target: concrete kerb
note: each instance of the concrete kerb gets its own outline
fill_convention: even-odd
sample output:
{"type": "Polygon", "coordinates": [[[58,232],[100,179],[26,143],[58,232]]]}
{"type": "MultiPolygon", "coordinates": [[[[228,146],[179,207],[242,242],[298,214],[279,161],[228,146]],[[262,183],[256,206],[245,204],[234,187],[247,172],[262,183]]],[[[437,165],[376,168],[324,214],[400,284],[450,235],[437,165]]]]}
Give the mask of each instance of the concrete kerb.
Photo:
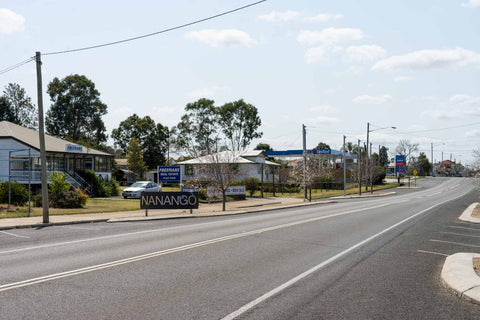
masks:
{"type": "Polygon", "coordinates": [[[69,225],[78,224],[96,223],[101,222],[106,222],[109,220],[107,219],[86,219],[88,220],[74,221],[68,221],[51,223],[29,224],[22,225],[6,226],[0,227],[0,231],[3,230],[21,229],[32,228],[39,228],[53,226],[69,225]]]}
{"type": "Polygon", "coordinates": [[[480,277],[478,276],[473,268],[473,258],[480,258],[480,254],[472,253],[462,253],[464,252],[451,255],[446,258],[441,274],[441,279],[444,286],[448,289],[452,291],[460,297],[471,301],[480,304],[480,277]]]}
{"type": "MultiPolygon", "coordinates": [[[[441,281],[444,286],[462,298],[472,302],[480,304],[480,278],[475,271],[473,265],[473,258],[480,258],[480,254],[474,253],[467,253],[464,252],[451,255],[446,258],[441,274],[441,281]]],[[[474,202],[460,215],[459,220],[476,223],[480,223],[480,218],[471,217],[471,215],[478,203],[474,202]]]]}

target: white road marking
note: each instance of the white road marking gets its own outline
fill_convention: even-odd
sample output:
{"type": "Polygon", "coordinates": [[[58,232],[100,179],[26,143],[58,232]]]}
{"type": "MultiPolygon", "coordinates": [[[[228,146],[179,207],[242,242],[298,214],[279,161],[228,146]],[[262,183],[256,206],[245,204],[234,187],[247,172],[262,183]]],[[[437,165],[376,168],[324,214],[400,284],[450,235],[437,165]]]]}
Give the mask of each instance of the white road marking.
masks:
{"type": "Polygon", "coordinates": [[[463,229],[467,230],[480,231],[480,229],[474,228],[465,227],[459,226],[449,226],[452,228],[456,228],[463,229]]]}
{"type": "Polygon", "coordinates": [[[174,248],[163,250],[141,255],[83,268],[68,271],[12,283],[0,285],[0,292],[31,285],[81,274],[108,268],[164,255],[191,249],[207,245],[234,239],[276,230],[280,229],[317,221],[353,213],[361,211],[383,207],[391,204],[383,204],[368,208],[352,210],[304,220],[268,227],[250,231],[245,231],[240,233],[212,239],[186,245],[174,248]]]}
{"type": "Polygon", "coordinates": [[[299,281],[338,259],[341,257],[385,233],[410,220],[430,210],[447,202],[458,199],[471,192],[470,190],[459,196],[436,204],[412,215],[368,238],[339,253],[295,277],[281,285],[268,292],[256,299],[246,304],[237,310],[225,316],[222,320],[232,320],[253,308],[257,305],[277,294],[299,281]]]}
{"type": "Polygon", "coordinates": [[[437,252],[422,250],[416,250],[417,252],[426,253],[437,255],[446,256],[450,256],[447,254],[445,254],[437,252]]]}
{"type": "Polygon", "coordinates": [[[442,193],[442,191],[440,191],[438,192],[429,194],[426,196],[431,196],[436,195],[442,193]]]}
{"type": "Polygon", "coordinates": [[[439,232],[441,233],[455,235],[463,236],[467,237],[471,237],[480,238],[480,236],[474,235],[468,235],[459,233],[451,232],[439,232]]]}
{"type": "MultiPolygon", "coordinates": [[[[232,221],[238,221],[238,219],[229,219],[220,221],[195,224],[174,227],[153,229],[114,235],[91,238],[85,239],[62,242],[23,248],[14,249],[10,250],[0,251],[0,254],[3,254],[19,252],[38,249],[47,248],[58,246],[69,245],[93,241],[124,237],[142,234],[174,230],[179,229],[191,227],[196,227],[206,225],[218,224],[227,222],[232,221]]],[[[409,201],[407,200],[400,200],[400,201],[359,209],[344,212],[339,214],[348,214],[357,212],[367,210],[373,209],[385,206],[399,203],[409,201]]],[[[323,217],[313,218],[316,219],[323,219],[323,217]]],[[[309,222],[311,220],[305,220],[309,222]]]]}
{"type": "Polygon", "coordinates": [[[430,239],[430,241],[435,242],[445,243],[458,245],[470,247],[476,247],[480,248],[480,246],[479,245],[475,245],[462,243],[446,241],[442,240],[430,239]]]}
{"type": "Polygon", "coordinates": [[[29,238],[31,237],[18,235],[4,231],[0,231],[0,233],[6,234],[12,236],[22,238],[29,238]]]}

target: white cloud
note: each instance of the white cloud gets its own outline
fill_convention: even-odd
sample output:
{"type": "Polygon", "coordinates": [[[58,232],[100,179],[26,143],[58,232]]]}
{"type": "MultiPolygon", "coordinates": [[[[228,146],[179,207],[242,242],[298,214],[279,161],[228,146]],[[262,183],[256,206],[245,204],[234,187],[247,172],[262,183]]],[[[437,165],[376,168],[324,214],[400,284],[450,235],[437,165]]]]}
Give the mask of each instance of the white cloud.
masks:
{"type": "Polygon", "coordinates": [[[215,85],[210,87],[197,89],[193,90],[188,93],[188,97],[192,99],[209,98],[214,98],[216,94],[217,94],[222,91],[224,91],[228,89],[229,88],[225,86],[215,85]]]}
{"type": "Polygon", "coordinates": [[[327,104],[323,104],[310,108],[310,110],[309,111],[313,113],[330,114],[334,114],[338,111],[332,106],[327,104]]]}
{"type": "Polygon", "coordinates": [[[386,50],[378,45],[361,45],[357,46],[350,46],[346,48],[345,53],[345,60],[353,62],[368,62],[377,60],[383,58],[386,54],[386,50]]]}
{"type": "Polygon", "coordinates": [[[475,8],[480,6],[480,0],[469,0],[468,2],[464,3],[462,3],[462,7],[464,7],[475,8]]]}
{"type": "Polygon", "coordinates": [[[473,130],[468,131],[465,133],[465,137],[470,137],[468,138],[475,137],[479,137],[480,135],[480,130],[476,129],[471,129],[473,130]]]}
{"type": "Polygon", "coordinates": [[[316,116],[318,117],[307,118],[309,119],[304,119],[304,121],[303,122],[310,125],[327,124],[334,124],[340,122],[340,119],[336,117],[324,116],[316,116]]]}
{"type": "Polygon", "coordinates": [[[251,38],[249,34],[243,31],[235,29],[225,29],[221,30],[211,29],[206,29],[204,30],[188,32],[185,36],[186,38],[196,40],[204,43],[210,46],[215,48],[224,47],[233,47],[237,46],[250,47],[256,44],[256,41],[251,38]]]}
{"type": "Polygon", "coordinates": [[[334,76],[339,77],[352,77],[361,75],[366,71],[365,68],[366,67],[358,66],[350,66],[345,70],[341,71],[337,71],[333,73],[334,76]]]}
{"type": "Polygon", "coordinates": [[[421,70],[440,69],[471,66],[480,67],[480,54],[472,51],[460,48],[449,50],[422,50],[398,56],[394,56],[378,61],[371,69],[375,71],[390,71],[413,70],[421,70]]]}
{"type": "Polygon", "coordinates": [[[280,12],[274,11],[268,14],[259,16],[258,19],[270,22],[283,21],[290,21],[295,19],[299,17],[299,13],[295,11],[290,11],[280,12]]]}
{"type": "Polygon", "coordinates": [[[317,15],[310,17],[305,18],[305,21],[310,22],[321,22],[321,23],[338,20],[343,18],[344,16],[340,14],[317,14],[317,15]]]}
{"type": "Polygon", "coordinates": [[[22,16],[8,9],[4,8],[0,8],[0,34],[12,34],[16,32],[23,31],[25,27],[25,18],[22,16]]]}
{"type": "Polygon", "coordinates": [[[373,96],[369,95],[360,95],[353,99],[353,102],[360,104],[382,104],[387,102],[392,99],[390,95],[373,96]]]}
{"type": "Polygon", "coordinates": [[[339,43],[360,40],[364,38],[364,34],[360,29],[350,28],[327,28],[320,31],[301,30],[297,37],[297,40],[300,44],[310,46],[318,44],[329,45],[333,45],[339,43]]]}
{"type": "Polygon", "coordinates": [[[405,76],[398,76],[394,78],[394,81],[397,82],[403,82],[410,81],[411,79],[411,77],[405,76]]]}
{"type": "Polygon", "coordinates": [[[458,104],[467,105],[473,105],[480,104],[480,97],[475,97],[470,95],[462,94],[459,94],[455,95],[450,98],[450,102],[458,104]]]}

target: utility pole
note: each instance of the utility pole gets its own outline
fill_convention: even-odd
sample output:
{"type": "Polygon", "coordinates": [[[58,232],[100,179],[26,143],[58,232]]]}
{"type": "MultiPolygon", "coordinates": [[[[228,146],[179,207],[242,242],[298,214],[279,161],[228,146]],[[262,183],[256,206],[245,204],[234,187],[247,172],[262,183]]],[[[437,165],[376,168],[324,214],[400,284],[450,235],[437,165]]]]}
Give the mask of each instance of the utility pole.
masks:
{"type": "Polygon", "coordinates": [[[365,160],[366,160],[366,168],[365,172],[367,175],[367,180],[365,184],[365,191],[368,191],[368,184],[370,177],[369,178],[370,174],[366,172],[369,172],[370,170],[370,157],[368,149],[370,145],[369,143],[370,139],[370,122],[367,122],[367,146],[365,150],[365,153],[367,157],[365,160]]]}
{"type": "Polygon", "coordinates": [[[370,160],[369,174],[370,184],[370,191],[373,195],[373,172],[372,168],[373,166],[371,162],[371,156],[372,148],[373,144],[371,142],[370,144],[370,156],[369,154],[370,160]]]}
{"type": "Polygon", "coordinates": [[[433,160],[434,162],[433,157],[433,141],[431,144],[431,160],[432,164],[431,175],[433,178],[434,174],[434,164],[433,160]]]}
{"type": "Polygon", "coordinates": [[[43,101],[42,86],[41,63],[41,53],[36,51],[36,61],[37,83],[38,112],[39,128],[40,157],[41,163],[41,176],[42,196],[43,218],[43,223],[49,223],[49,204],[48,193],[47,170],[47,165],[44,128],[43,101]]]}
{"type": "Polygon", "coordinates": [[[307,159],[306,139],[306,128],[304,124],[302,124],[303,145],[303,172],[304,196],[304,201],[308,200],[307,199],[307,194],[306,177],[307,171],[306,173],[307,159]]]}
{"type": "Polygon", "coordinates": [[[344,198],[346,195],[346,158],[345,145],[346,137],[347,136],[343,135],[343,173],[344,191],[344,198]]]}
{"type": "Polygon", "coordinates": [[[357,170],[358,188],[358,194],[361,195],[361,165],[360,167],[361,161],[361,154],[360,143],[360,139],[358,139],[357,156],[357,170]]]}

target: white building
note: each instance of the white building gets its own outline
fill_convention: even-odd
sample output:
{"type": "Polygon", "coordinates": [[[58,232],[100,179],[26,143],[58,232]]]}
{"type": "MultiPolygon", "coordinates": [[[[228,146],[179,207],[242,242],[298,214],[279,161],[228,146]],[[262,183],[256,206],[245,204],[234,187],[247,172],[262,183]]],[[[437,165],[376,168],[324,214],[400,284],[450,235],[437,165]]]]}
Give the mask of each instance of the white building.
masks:
{"type": "MultiPolygon", "coordinates": [[[[39,132],[7,121],[0,121],[0,179],[5,182],[10,176],[11,181],[15,181],[26,184],[30,180],[32,185],[41,185],[39,132]],[[30,160],[32,164],[30,168],[29,164],[30,160]]],[[[105,180],[111,180],[113,155],[93,149],[45,134],[45,140],[47,160],[47,169],[49,176],[53,171],[57,171],[65,173],[70,184],[75,187],[84,187],[84,180],[75,172],[78,170],[93,170],[100,177],[105,180]]]]}
{"type": "MultiPolygon", "coordinates": [[[[229,164],[234,164],[239,165],[235,181],[241,181],[249,177],[254,177],[262,180],[263,175],[263,182],[272,182],[274,177],[273,174],[273,168],[281,165],[267,160],[267,157],[263,150],[249,150],[247,151],[225,151],[185,161],[178,163],[181,167],[182,180],[187,180],[194,179],[198,174],[199,166],[216,163],[229,164]]],[[[275,174],[275,180],[277,180],[278,174],[275,174]]]]}

